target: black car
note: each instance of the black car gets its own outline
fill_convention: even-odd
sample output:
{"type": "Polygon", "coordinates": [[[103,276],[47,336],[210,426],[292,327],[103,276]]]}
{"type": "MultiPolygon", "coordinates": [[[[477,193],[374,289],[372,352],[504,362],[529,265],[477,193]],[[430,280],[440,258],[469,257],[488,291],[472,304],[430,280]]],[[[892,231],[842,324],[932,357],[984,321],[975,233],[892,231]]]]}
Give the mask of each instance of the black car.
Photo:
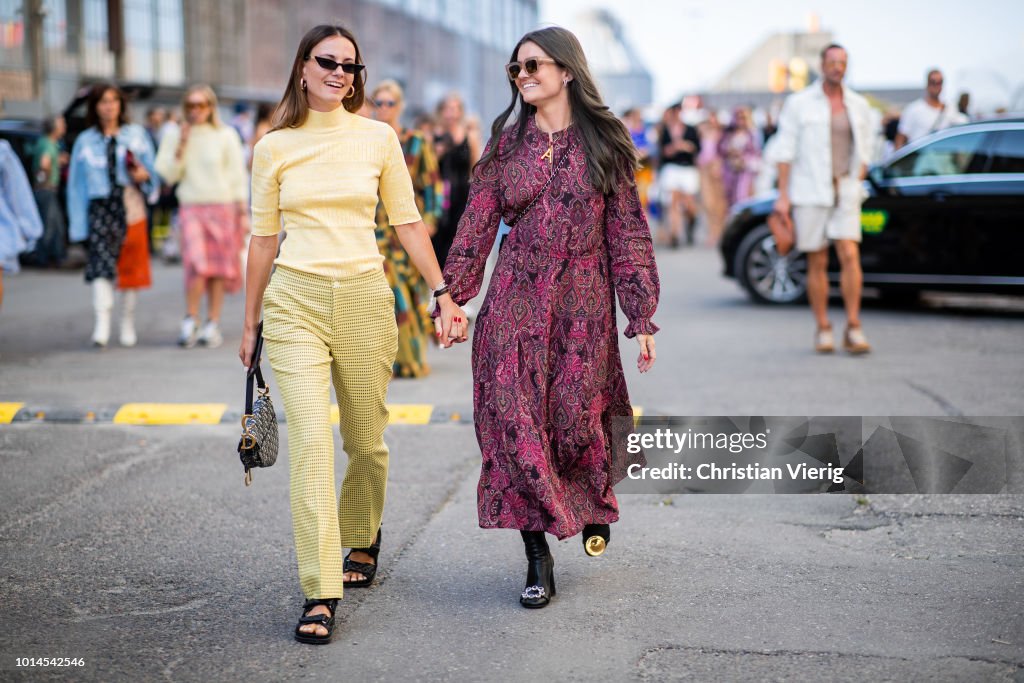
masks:
{"type": "MultiPolygon", "coordinates": [[[[862,263],[865,285],[878,289],[884,295],[914,296],[922,290],[1024,293],[1024,117],[966,124],[937,132],[905,146],[881,164],[871,168],[866,183],[869,195],[862,207],[862,263]]],[[[784,257],[779,256],[766,221],[775,199],[774,194],[747,201],[734,209],[720,243],[725,275],[736,279],[757,303],[789,303],[805,298],[806,258],[794,251],[784,257]]],[[[832,253],[829,268],[830,280],[839,282],[838,263],[832,253]]]]}
{"type": "Polygon", "coordinates": [[[7,140],[22,163],[27,176],[31,179],[32,175],[32,158],[38,140],[42,135],[42,122],[20,119],[0,119],[0,139],[7,140]]]}

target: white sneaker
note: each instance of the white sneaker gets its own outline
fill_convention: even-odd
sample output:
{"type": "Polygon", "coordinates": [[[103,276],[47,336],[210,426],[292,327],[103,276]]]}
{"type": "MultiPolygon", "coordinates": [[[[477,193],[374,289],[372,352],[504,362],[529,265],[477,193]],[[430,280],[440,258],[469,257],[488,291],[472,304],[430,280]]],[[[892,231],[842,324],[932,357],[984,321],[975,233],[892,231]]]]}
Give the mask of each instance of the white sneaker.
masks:
{"type": "Polygon", "coordinates": [[[211,320],[206,322],[199,334],[198,339],[198,343],[209,348],[218,348],[224,341],[217,322],[211,320]]]}
{"type": "Polygon", "coordinates": [[[844,335],[844,347],[846,351],[852,354],[857,355],[865,354],[871,352],[871,346],[867,340],[861,328],[859,327],[852,328],[848,327],[844,335]]]}
{"type": "Polygon", "coordinates": [[[184,348],[191,348],[195,346],[197,341],[197,329],[196,320],[190,316],[186,316],[182,321],[180,334],[178,340],[178,345],[184,348]]]}
{"type": "Polygon", "coordinates": [[[821,353],[833,353],[835,346],[833,332],[831,326],[830,328],[818,329],[815,335],[815,340],[814,347],[816,352],[821,353]]]}

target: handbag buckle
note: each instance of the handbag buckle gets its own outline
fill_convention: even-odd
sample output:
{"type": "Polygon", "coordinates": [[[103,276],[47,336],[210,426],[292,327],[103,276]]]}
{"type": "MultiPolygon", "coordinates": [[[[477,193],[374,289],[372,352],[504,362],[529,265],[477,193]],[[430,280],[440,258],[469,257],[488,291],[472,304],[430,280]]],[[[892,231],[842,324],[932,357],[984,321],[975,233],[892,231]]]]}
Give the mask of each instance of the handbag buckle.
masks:
{"type": "MultiPolygon", "coordinates": [[[[243,450],[249,450],[253,448],[257,445],[257,441],[250,431],[247,423],[249,419],[255,417],[251,414],[243,414],[241,420],[243,431],[241,438],[241,445],[243,450]]],[[[251,482],[251,476],[247,475],[251,482]]]]}

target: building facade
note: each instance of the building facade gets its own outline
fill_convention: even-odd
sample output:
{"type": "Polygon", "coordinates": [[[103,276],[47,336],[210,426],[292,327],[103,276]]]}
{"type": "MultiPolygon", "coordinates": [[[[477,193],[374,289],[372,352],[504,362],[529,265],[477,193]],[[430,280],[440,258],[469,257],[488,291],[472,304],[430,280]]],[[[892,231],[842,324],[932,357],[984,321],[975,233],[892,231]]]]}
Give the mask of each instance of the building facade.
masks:
{"type": "Polygon", "coordinates": [[[176,104],[189,84],[211,83],[226,105],[238,101],[275,103],[282,93],[300,36],[318,23],[340,23],[353,30],[359,40],[367,70],[368,86],[391,77],[406,89],[407,111],[433,110],[440,98],[453,89],[464,96],[468,110],[488,121],[507,105],[512,95],[503,68],[518,37],[537,26],[539,0],[113,0],[0,0],[0,91],[3,95],[1,115],[36,118],[62,111],[81,86],[100,79],[131,85],[140,103],[176,104]]]}

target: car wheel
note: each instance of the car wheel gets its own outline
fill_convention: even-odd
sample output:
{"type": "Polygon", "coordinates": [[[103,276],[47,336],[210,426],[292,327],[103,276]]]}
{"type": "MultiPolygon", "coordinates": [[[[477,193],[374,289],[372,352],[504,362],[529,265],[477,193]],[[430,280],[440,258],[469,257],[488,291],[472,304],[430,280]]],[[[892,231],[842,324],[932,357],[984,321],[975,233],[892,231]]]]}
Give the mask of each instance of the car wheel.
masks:
{"type": "Polygon", "coordinates": [[[742,240],[735,254],[734,269],[738,280],[755,302],[765,304],[786,304],[803,300],[806,295],[806,256],[794,249],[784,256],[778,254],[771,232],[767,225],[763,224],[751,230],[742,240]]]}

